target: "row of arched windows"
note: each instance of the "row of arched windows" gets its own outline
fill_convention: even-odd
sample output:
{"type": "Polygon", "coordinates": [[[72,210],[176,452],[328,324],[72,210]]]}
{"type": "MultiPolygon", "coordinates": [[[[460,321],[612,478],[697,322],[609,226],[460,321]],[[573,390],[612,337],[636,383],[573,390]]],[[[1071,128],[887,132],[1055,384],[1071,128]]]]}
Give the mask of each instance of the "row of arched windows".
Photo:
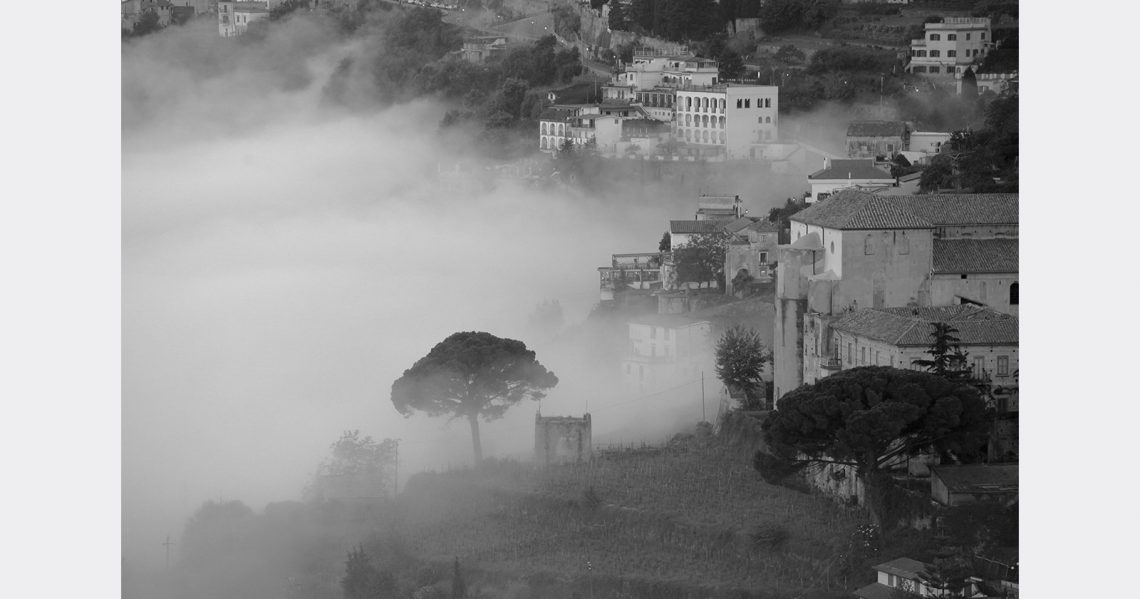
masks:
{"type": "Polygon", "coordinates": [[[708,115],[696,115],[686,114],[685,119],[684,126],[693,126],[709,128],[716,128],[725,129],[725,116],[718,117],[714,116],[710,118],[708,115]]]}
{"type": "Polygon", "coordinates": [[[701,97],[695,98],[690,96],[685,98],[685,111],[706,112],[710,112],[710,102],[712,111],[717,111],[724,112],[726,106],[724,98],[716,99],[718,98],[701,97]]]}
{"type": "MultiPolygon", "coordinates": [[[[684,129],[683,134],[685,141],[690,141],[698,143],[718,143],[718,133],[717,131],[684,129]]],[[[726,143],[726,135],[724,131],[719,131],[719,143],[722,144],[726,143]]]]}
{"type": "Polygon", "coordinates": [[[541,123],[541,135],[565,135],[565,124],[559,123],[560,124],[549,123],[549,130],[548,127],[548,123],[541,123]]]}

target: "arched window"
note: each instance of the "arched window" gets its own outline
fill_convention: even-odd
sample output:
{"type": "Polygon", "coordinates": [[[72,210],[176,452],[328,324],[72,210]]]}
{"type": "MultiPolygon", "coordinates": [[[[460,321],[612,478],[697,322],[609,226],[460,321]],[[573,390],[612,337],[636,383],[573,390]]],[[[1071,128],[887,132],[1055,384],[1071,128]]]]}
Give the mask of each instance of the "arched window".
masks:
{"type": "Polygon", "coordinates": [[[771,117],[769,116],[767,117],[765,117],[765,122],[766,124],[770,124],[771,122],[771,117]]]}
{"type": "Polygon", "coordinates": [[[708,127],[709,123],[709,119],[708,115],[702,115],[701,120],[701,126],[704,127],[708,127]]]}
{"type": "MultiPolygon", "coordinates": [[[[719,101],[719,107],[721,112],[723,113],[725,109],[726,105],[725,102],[727,101],[723,98],[722,97],[719,101]]],[[[723,118],[722,121],[723,123],[723,118]]]]}
{"type": "Polygon", "coordinates": [[[1009,302],[1011,306],[1015,305],[1019,305],[1019,283],[1015,282],[1010,285],[1009,294],[1009,302]]]}
{"type": "Polygon", "coordinates": [[[547,125],[546,123],[542,123],[541,128],[541,133],[542,135],[546,135],[548,131],[547,129],[547,125]]]}
{"type": "Polygon", "coordinates": [[[865,255],[874,255],[874,244],[873,237],[869,234],[865,237],[864,250],[865,255]]]}
{"type": "Polygon", "coordinates": [[[720,143],[724,144],[725,142],[726,144],[726,135],[724,131],[721,131],[719,135],[720,139],[720,143]]]}
{"type": "Polygon", "coordinates": [[[691,110],[692,106],[692,97],[686,97],[686,110],[691,110]]]}
{"type": "Polygon", "coordinates": [[[723,116],[722,115],[719,119],[720,128],[725,130],[725,117],[723,116]]]}
{"type": "Polygon", "coordinates": [[[691,126],[692,124],[692,115],[690,114],[686,114],[685,117],[685,125],[687,126],[691,126]]]}
{"type": "Polygon", "coordinates": [[[543,150],[548,149],[548,142],[547,138],[543,137],[541,140],[541,147],[543,150]]]}
{"type": "Polygon", "coordinates": [[[708,136],[709,136],[709,132],[707,130],[703,130],[702,133],[702,140],[705,144],[709,141],[708,136]]]}
{"type": "Polygon", "coordinates": [[[908,235],[904,232],[901,232],[896,242],[897,249],[899,254],[902,255],[909,254],[910,247],[908,235]]]}

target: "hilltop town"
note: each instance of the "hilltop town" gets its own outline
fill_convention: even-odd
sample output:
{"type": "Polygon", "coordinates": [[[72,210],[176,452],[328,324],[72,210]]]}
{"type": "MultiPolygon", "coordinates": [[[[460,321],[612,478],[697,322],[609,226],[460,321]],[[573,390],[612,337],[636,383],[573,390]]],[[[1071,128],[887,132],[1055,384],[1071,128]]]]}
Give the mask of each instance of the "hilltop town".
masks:
{"type": "MultiPolygon", "coordinates": [[[[529,323],[546,347],[586,346],[599,380],[614,382],[612,395],[582,413],[534,412],[534,453],[525,458],[481,454],[477,413],[469,413],[476,456],[470,469],[400,476],[398,443],[345,433],[300,502],[283,502],[258,515],[239,503],[204,505],[187,528],[191,566],[207,569],[223,536],[246,539],[225,549],[244,560],[275,540],[266,530],[283,530],[281,543],[306,541],[289,559],[291,597],[858,597],[1018,597],[1019,257],[1017,2],[610,0],[606,1],[122,0],[124,44],[176,27],[207,27],[218,43],[254,44],[291,19],[318,19],[349,36],[378,27],[381,51],[341,64],[325,89],[326,99],[353,108],[364,103],[352,79],[363,72],[376,79],[367,101],[392,104],[426,95],[441,101],[438,130],[471,133],[474,156],[439,165],[437,178],[463,187],[479,176],[523,186],[637,200],[638,217],[659,226],[660,237],[629,239],[626,247],[592,248],[610,257],[596,267],[596,305],[583,324],[565,327],[557,303],[541,304],[529,323]],[[663,439],[635,444],[603,443],[608,410],[621,404],[685,415],[663,439]]],[[[425,384],[410,377],[429,355],[393,384],[392,403],[405,416],[419,407],[425,384]]]]}

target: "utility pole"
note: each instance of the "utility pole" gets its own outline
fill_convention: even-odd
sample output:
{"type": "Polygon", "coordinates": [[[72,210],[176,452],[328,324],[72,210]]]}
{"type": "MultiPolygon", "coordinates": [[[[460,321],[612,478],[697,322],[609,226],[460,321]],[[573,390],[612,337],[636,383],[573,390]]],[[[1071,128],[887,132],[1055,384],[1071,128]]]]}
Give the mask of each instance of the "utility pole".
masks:
{"type": "Polygon", "coordinates": [[[175,544],[171,542],[169,535],[167,535],[164,543],[161,544],[165,547],[165,556],[166,568],[169,569],[170,553],[170,547],[175,544]]]}
{"type": "Polygon", "coordinates": [[[707,422],[705,403],[704,370],[701,373],[701,380],[702,402],[702,422],[707,422]]]}
{"type": "Polygon", "coordinates": [[[399,474],[399,446],[398,444],[401,439],[395,439],[396,444],[395,467],[394,477],[393,496],[393,500],[398,496],[399,474]]]}

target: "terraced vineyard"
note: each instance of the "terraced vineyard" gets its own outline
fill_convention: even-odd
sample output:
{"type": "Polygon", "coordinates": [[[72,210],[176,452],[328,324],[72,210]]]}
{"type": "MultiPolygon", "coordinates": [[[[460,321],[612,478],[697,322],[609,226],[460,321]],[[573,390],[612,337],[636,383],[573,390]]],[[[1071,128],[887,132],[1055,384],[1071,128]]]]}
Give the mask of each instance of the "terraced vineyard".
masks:
{"type": "Polygon", "coordinates": [[[764,483],[741,456],[717,446],[690,441],[661,448],[602,453],[591,464],[554,467],[542,471],[514,463],[491,464],[482,471],[426,475],[412,481],[401,499],[401,535],[410,554],[426,562],[447,563],[457,556],[466,566],[508,578],[550,580],[561,588],[593,589],[600,596],[668,597],[793,597],[810,589],[841,591],[838,558],[861,516],[824,499],[764,483]]]}

